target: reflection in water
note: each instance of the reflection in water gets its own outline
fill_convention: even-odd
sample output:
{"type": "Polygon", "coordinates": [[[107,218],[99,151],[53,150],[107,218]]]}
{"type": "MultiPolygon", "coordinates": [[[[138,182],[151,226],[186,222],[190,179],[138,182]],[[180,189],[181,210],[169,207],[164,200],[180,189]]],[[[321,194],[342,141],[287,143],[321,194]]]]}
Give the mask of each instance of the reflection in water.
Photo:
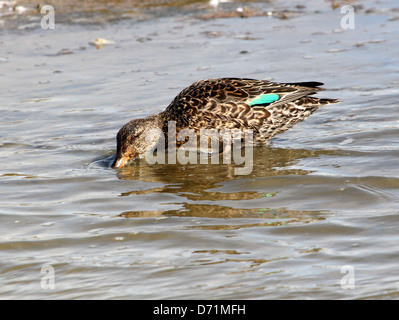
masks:
{"type": "Polygon", "coordinates": [[[132,195],[161,194],[175,194],[182,200],[177,203],[181,207],[176,210],[138,211],[134,210],[122,212],[121,216],[127,217],[175,216],[213,218],[258,218],[263,220],[256,223],[245,222],[241,224],[215,225],[200,226],[200,228],[217,229],[233,229],[256,226],[269,226],[284,225],[299,222],[306,223],[318,218],[316,217],[318,212],[287,210],[283,208],[278,209],[245,207],[245,200],[253,200],[260,199],[259,203],[266,204],[268,198],[278,197],[278,191],[262,192],[249,190],[254,179],[275,176],[305,175],[311,172],[305,170],[289,168],[300,159],[315,157],[322,155],[328,155],[337,154],[337,151],[316,150],[293,150],[265,147],[254,148],[254,164],[252,173],[246,176],[234,176],[234,164],[180,165],[181,164],[148,165],[144,159],[137,160],[119,170],[117,174],[120,180],[139,180],[148,182],[163,183],[163,186],[142,190],[132,190],[121,194],[124,198],[132,195]],[[228,192],[217,192],[219,188],[229,181],[237,180],[241,178],[240,189],[228,192]],[[223,206],[219,202],[224,202],[223,206]]]}
{"type": "Polygon", "coordinates": [[[129,211],[123,212],[120,216],[128,218],[136,217],[175,216],[196,217],[222,219],[235,218],[239,221],[234,222],[226,219],[224,224],[215,224],[215,220],[209,221],[209,223],[204,223],[197,225],[190,226],[190,229],[215,230],[235,230],[243,228],[262,227],[284,226],[297,223],[302,224],[325,219],[325,213],[317,211],[302,211],[279,209],[262,208],[252,209],[238,209],[216,205],[184,204],[182,209],[178,210],[160,211],[129,211]],[[262,219],[258,222],[248,223],[248,219],[262,219]]]}
{"type": "Polygon", "coordinates": [[[185,191],[196,193],[196,190],[201,190],[212,187],[219,182],[228,180],[248,178],[252,179],[261,177],[291,175],[304,175],[310,172],[299,169],[293,169],[285,168],[293,165],[300,159],[315,157],[322,155],[338,155],[340,151],[332,150],[319,150],[287,149],[264,147],[254,148],[253,162],[253,171],[248,175],[242,176],[234,175],[234,168],[240,166],[232,164],[223,164],[222,158],[219,164],[190,164],[186,165],[174,164],[162,164],[148,165],[144,159],[135,159],[131,164],[124,167],[118,171],[118,178],[125,180],[141,180],[149,182],[162,182],[168,184],[181,184],[181,188],[185,191]]]}

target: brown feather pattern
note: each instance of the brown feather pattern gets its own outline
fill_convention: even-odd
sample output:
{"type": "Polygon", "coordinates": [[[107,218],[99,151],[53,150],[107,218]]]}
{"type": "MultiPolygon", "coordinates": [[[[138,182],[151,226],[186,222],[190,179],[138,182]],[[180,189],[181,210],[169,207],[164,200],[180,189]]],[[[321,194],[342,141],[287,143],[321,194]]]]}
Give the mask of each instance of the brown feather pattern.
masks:
{"type": "Polygon", "coordinates": [[[177,132],[184,128],[194,129],[198,134],[200,129],[238,129],[242,131],[246,129],[253,129],[255,142],[263,143],[279,133],[287,130],[297,123],[307,118],[321,106],[339,102],[335,99],[321,99],[311,96],[319,91],[324,90],[319,82],[280,83],[263,80],[259,80],[240,78],[218,78],[198,81],[181,91],[162,113],[143,119],[132,120],[119,131],[117,138],[117,156],[113,165],[115,167],[123,166],[128,160],[142,153],[145,149],[144,140],[141,136],[150,129],[160,129],[167,135],[169,121],[176,121],[177,132]],[[253,104],[252,101],[264,101],[256,99],[264,95],[271,95],[276,98],[269,103],[253,104]]]}
{"type": "Polygon", "coordinates": [[[285,131],[296,123],[305,119],[322,105],[338,102],[334,99],[320,99],[308,96],[324,89],[318,87],[323,83],[315,82],[294,83],[278,83],[269,81],[238,78],[222,78],[218,79],[201,80],[196,82],[182,91],[161,114],[165,122],[172,120],[176,121],[178,128],[187,128],[199,129],[203,128],[228,129],[236,128],[240,129],[251,128],[259,135],[255,137],[258,141],[266,141],[278,133],[285,131]],[[263,94],[278,94],[280,98],[276,101],[267,105],[256,105],[251,107],[248,103],[263,94]]]}

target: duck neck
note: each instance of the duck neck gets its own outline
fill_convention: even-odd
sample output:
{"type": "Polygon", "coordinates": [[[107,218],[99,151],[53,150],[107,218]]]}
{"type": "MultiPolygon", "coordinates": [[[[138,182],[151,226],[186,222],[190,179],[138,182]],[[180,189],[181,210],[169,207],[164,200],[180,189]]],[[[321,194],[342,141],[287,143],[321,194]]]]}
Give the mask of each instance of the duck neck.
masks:
{"type": "Polygon", "coordinates": [[[161,114],[154,114],[156,115],[151,115],[146,118],[145,117],[145,121],[152,124],[152,126],[160,128],[164,127],[163,126],[165,121],[161,114]]]}

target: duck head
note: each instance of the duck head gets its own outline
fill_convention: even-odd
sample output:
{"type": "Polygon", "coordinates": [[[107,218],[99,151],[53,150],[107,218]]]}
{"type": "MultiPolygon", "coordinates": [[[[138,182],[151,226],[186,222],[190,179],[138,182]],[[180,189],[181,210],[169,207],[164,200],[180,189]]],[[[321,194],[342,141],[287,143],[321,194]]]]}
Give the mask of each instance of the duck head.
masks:
{"type": "Polygon", "coordinates": [[[116,137],[117,143],[116,157],[112,165],[113,168],[121,168],[130,160],[142,156],[147,152],[152,150],[162,135],[162,131],[158,119],[155,117],[150,117],[143,119],[135,119],[124,125],[119,131],[116,137]]]}

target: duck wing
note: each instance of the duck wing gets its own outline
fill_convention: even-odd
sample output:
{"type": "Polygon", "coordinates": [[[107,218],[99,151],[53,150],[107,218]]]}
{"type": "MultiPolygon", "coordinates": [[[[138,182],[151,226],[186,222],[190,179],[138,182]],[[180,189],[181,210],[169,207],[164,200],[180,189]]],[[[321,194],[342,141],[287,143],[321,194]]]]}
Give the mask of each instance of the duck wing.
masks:
{"type": "Polygon", "coordinates": [[[205,128],[214,128],[218,129],[225,128],[246,128],[259,129],[267,118],[271,116],[270,109],[279,107],[295,101],[324,89],[319,87],[324,83],[316,82],[284,83],[270,82],[272,81],[240,78],[220,78],[216,79],[201,80],[194,83],[179,93],[163,113],[166,120],[174,120],[180,128],[187,127],[196,129],[205,128]]]}

